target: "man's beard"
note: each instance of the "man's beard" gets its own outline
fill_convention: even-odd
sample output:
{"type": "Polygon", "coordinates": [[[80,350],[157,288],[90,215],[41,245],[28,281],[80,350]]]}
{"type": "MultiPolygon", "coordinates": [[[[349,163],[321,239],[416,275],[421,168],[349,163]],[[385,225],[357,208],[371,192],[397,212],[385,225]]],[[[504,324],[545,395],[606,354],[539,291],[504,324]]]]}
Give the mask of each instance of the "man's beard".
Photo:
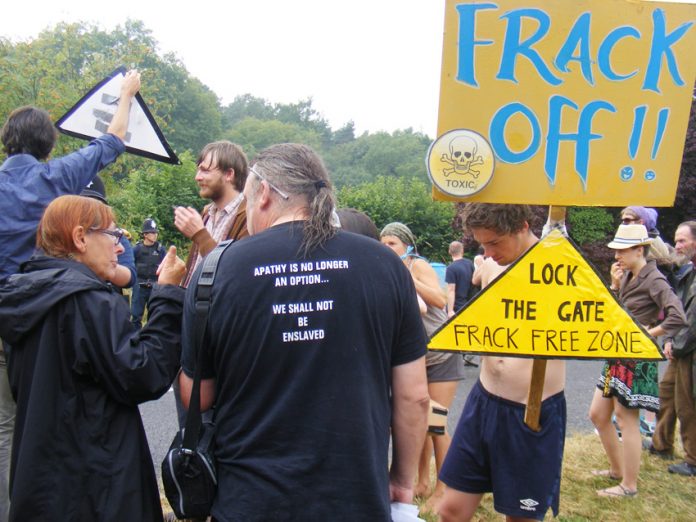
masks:
{"type": "Polygon", "coordinates": [[[205,199],[208,199],[214,201],[218,200],[222,197],[223,193],[223,187],[219,185],[213,186],[209,185],[201,189],[199,186],[199,196],[205,199]]]}
{"type": "Polygon", "coordinates": [[[686,252],[680,253],[675,252],[674,255],[675,260],[678,266],[683,266],[689,263],[696,255],[696,250],[687,250],[686,252]]]}

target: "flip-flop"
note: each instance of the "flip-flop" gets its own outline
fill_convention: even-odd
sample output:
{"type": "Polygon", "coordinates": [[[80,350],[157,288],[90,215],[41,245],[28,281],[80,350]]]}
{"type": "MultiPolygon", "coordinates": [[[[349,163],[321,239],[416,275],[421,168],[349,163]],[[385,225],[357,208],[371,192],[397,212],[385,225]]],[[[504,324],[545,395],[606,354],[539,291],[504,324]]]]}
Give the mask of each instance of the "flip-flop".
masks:
{"type": "Polygon", "coordinates": [[[601,497],[616,498],[624,497],[627,498],[631,498],[637,496],[638,492],[637,490],[632,491],[628,489],[621,484],[617,484],[619,485],[612,488],[601,489],[597,491],[597,495],[601,497]],[[619,492],[615,491],[615,488],[619,488],[619,492]]]}
{"type": "Polygon", "coordinates": [[[605,478],[609,478],[609,479],[618,481],[622,480],[622,477],[613,475],[610,470],[592,470],[591,473],[593,476],[605,478]]]}

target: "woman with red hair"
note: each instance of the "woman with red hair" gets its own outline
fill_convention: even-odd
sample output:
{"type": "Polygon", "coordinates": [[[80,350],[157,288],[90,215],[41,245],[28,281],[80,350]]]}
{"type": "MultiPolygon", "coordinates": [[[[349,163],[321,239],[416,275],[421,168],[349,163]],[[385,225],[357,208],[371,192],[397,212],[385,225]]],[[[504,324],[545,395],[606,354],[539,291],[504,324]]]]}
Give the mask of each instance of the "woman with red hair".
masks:
{"type": "Polygon", "coordinates": [[[160,268],[159,284],[152,294],[149,322],[139,333],[133,329],[127,304],[108,282],[115,274],[122,232],[115,227],[111,209],[97,200],[79,196],[63,196],[54,200],[46,209],[37,231],[37,254],[21,266],[21,271],[0,283],[0,337],[10,346],[8,370],[11,389],[18,406],[11,462],[10,520],[137,521],[162,521],[159,493],[149,449],[137,404],[158,398],[168,390],[179,367],[183,290],[177,286],[185,269],[173,246],[160,268]]]}

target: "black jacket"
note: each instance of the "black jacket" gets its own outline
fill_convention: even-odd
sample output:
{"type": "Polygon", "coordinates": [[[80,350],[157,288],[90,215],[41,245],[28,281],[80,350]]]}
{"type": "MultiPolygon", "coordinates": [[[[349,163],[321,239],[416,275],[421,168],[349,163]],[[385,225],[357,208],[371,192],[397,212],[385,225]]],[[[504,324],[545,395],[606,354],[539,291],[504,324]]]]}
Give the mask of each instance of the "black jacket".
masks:
{"type": "Polygon", "coordinates": [[[150,320],[140,332],[133,331],[127,303],[86,266],[73,261],[38,256],[22,266],[25,273],[14,275],[0,283],[0,336],[10,346],[8,369],[11,390],[18,405],[12,455],[10,520],[131,521],[162,521],[162,513],[154,469],[138,408],[139,403],[159,398],[167,391],[179,367],[183,290],[172,286],[154,287],[150,303],[150,320]]]}
{"type": "Polygon", "coordinates": [[[675,357],[680,358],[686,357],[696,349],[696,272],[692,263],[688,263],[679,273],[676,278],[676,293],[681,299],[686,316],[688,326],[679,331],[674,337],[673,342],[673,353],[675,357]]]}

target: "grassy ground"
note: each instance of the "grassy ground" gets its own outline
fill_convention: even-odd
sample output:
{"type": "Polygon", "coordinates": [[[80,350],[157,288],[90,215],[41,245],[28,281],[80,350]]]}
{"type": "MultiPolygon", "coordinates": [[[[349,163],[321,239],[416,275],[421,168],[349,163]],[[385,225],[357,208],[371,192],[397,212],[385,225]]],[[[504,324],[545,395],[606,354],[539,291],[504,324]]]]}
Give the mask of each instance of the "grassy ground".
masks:
{"type": "MultiPolygon", "coordinates": [[[[665,521],[696,522],[696,477],[683,477],[667,473],[668,462],[643,452],[639,480],[639,495],[634,498],[619,499],[601,498],[595,494],[595,490],[615,485],[613,481],[592,476],[589,472],[593,469],[606,469],[607,462],[598,437],[593,434],[572,436],[566,439],[562,477],[560,510],[558,519],[554,519],[550,510],[544,520],[562,522],[624,522],[665,521]]],[[[476,522],[499,521],[504,518],[494,510],[491,496],[486,494],[475,518],[476,522]]],[[[420,514],[427,522],[436,522],[438,517],[430,513],[420,514]]],[[[165,512],[170,510],[168,503],[162,494],[163,508],[165,512]]],[[[674,463],[681,461],[679,452],[674,463]]]]}
{"type": "MultiPolygon", "coordinates": [[[[591,476],[591,469],[605,469],[608,465],[599,439],[595,434],[570,436],[566,441],[561,488],[560,510],[558,522],[600,521],[604,522],[635,521],[696,521],[696,477],[683,477],[667,473],[668,462],[643,452],[639,481],[639,495],[634,498],[620,499],[600,498],[595,494],[595,490],[615,485],[613,481],[591,476]]],[[[500,521],[503,517],[494,511],[491,495],[486,495],[474,519],[478,521],[500,521]]],[[[429,522],[437,522],[437,516],[430,514],[420,515],[429,522]]],[[[545,520],[554,520],[549,510],[545,520]]],[[[681,462],[678,453],[676,462],[681,462]]]]}

